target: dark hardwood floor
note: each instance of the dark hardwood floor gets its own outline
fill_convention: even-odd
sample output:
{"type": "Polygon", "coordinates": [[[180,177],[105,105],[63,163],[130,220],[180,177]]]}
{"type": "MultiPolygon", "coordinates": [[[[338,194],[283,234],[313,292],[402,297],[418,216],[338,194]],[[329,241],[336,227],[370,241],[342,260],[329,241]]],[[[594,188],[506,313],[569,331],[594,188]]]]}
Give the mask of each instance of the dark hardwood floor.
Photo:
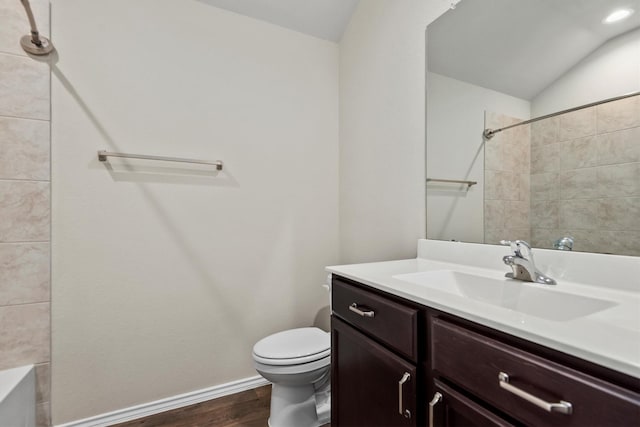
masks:
{"type": "MultiPolygon", "coordinates": [[[[269,413],[271,385],[261,387],[201,403],[127,422],[114,425],[114,427],[266,427],[269,413]]],[[[329,424],[322,427],[330,427],[329,424]]]]}
{"type": "Polygon", "coordinates": [[[220,427],[265,427],[269,416],[270,394],[271,386],[269,385],[231,395],[151,416],[115,425],[119,427],[207,427],[211,426],[220,427]]]}

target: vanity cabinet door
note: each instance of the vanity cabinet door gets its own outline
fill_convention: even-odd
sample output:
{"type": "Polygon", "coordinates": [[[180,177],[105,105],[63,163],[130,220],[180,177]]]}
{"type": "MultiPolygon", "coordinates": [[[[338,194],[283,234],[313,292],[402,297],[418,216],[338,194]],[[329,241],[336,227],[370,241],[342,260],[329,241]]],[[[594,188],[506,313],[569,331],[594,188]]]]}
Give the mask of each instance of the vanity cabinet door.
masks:
{"type": "Polygon", "coordinates": [[[416,367],[412,364],[364,335],[334,316],[332,320],[332,425],[339,427],[367,427],[416,426],[416,392],[417,386],[416,367]]]}
{"type": "Polygon", "coordinates": [[[450,387],[435,379],[434,384],[435,393],[431,398],[428,409],[428,427],[513,427],[513,424],[461,394],[450,387]]]}

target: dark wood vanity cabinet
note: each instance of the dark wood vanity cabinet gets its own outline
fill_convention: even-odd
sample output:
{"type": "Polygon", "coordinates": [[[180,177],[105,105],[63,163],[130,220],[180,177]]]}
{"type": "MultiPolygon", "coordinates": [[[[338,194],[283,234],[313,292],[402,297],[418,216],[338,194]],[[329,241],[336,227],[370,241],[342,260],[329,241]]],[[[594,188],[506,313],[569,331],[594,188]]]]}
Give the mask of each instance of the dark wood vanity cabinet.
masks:
{"type": "Polygon", "coordinates": [[[334,275],[332,293],[332,427],[361,426],[546,426],[615,427],[640,426],[640,380],[466,320],[416,304],[334,275]]]}
{"type": "Polygon", "coordinates": [[[402,304],[341,279],[333,278],[332,287],[332,426],[363,427],[418,426],[418,386],[421,382],[418,376],[418,308],[402,304]]]}
{"type": "Polygon", "coordinates": [[[640,397],[638,393],[581,371],[566,363],[560,363],[517,346],[509,338],[497,339],[454,322],[436,316],[430,317],[430,364],[436,388],[438,381],[448,383],[452,389],[468,395],[490,407],[505,418],[523,425],[538,426],[640,426],[640,397]]]}

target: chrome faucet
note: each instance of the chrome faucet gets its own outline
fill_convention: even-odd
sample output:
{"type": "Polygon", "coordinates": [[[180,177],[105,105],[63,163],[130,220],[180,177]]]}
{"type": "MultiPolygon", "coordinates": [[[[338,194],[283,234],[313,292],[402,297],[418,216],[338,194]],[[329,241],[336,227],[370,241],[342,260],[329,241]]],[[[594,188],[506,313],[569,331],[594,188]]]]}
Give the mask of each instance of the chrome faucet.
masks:
{"type": "Polygon", "coordinates": [[[530,245],[525,241],[521,240],[509,241],[503,240],[499,243],[510,247],[514,254],[508,255],[503,257],[503,262],[511,267],[513,271],[505,274],[505,277],[525,281],[533,282],[548,285],[555,285],[556,281],[540,272],[534,264],[533,254],[530,245]]]}
{"type": "Polygon", "coordinates": [[[555,241],[553,245],[554,248],[559,250],[572,251],[573,247],[574,241],[573,237],[569,236],[565,236],[555,241]]]}

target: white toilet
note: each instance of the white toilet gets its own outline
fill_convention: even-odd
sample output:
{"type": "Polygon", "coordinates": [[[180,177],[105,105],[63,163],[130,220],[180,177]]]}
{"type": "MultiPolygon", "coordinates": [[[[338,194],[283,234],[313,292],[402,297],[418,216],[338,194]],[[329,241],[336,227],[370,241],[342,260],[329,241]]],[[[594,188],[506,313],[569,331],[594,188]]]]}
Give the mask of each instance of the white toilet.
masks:
{"type": "Polygon", "coordinates": [[[254,366],[257,372],[272,383],[271,401],[269,427],[317,427],[330,422],[330,334],[314,327],[308,327],[283,331],[266,337],[256,343],[253,349],[254,366]]]}

